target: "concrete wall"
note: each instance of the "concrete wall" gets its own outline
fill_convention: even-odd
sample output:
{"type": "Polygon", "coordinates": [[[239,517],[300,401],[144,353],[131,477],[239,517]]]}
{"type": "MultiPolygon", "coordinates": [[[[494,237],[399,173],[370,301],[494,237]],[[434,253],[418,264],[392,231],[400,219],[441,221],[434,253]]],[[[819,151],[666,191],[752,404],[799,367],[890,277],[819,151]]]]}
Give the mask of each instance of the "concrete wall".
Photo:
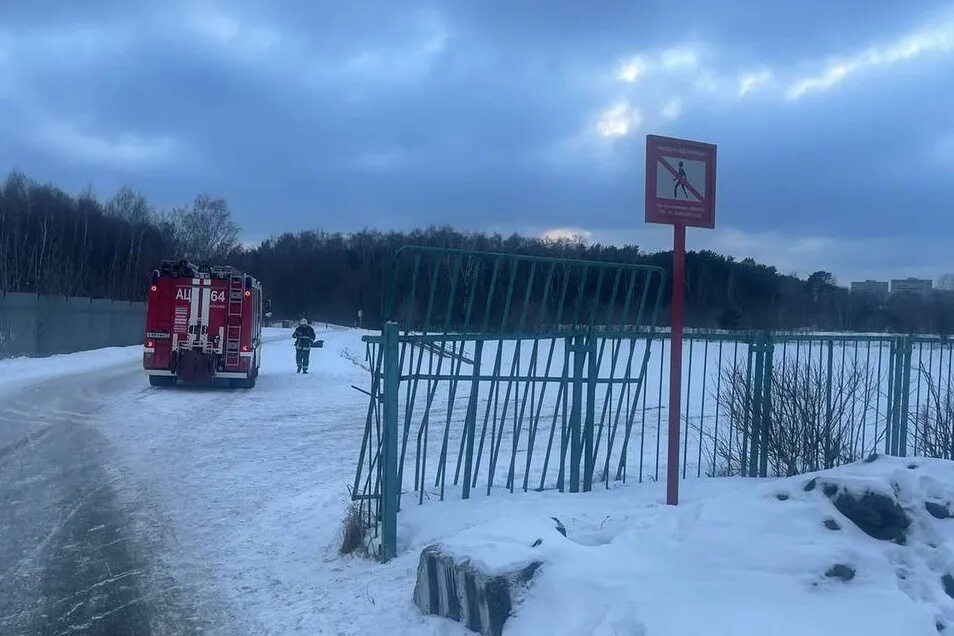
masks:
{"type": "Polygon", "coordinates": [[[111,346],[136,345],[143,341],[145,318],[145,303],[59,296],[45,296],[23,293],[0,293],[0,358],[12,356],[38,356],[79,351],[111,346]]]}

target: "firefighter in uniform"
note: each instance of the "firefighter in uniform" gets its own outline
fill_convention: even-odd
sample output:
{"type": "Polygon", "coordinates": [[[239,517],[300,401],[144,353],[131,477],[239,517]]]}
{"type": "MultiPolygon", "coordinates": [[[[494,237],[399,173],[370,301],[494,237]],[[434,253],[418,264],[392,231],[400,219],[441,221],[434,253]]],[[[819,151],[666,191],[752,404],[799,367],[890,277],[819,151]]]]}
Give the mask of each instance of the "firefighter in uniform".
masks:
{"type": "Polygon", "coordinates": [[[314,329],[310,326],[305,318],[302,318],[298,326],[293,333],[293,337],[295,341],[297,369],[297,372],[307,374],[309,365],[310,351],[316,339],[316,335],[314,329]]]}

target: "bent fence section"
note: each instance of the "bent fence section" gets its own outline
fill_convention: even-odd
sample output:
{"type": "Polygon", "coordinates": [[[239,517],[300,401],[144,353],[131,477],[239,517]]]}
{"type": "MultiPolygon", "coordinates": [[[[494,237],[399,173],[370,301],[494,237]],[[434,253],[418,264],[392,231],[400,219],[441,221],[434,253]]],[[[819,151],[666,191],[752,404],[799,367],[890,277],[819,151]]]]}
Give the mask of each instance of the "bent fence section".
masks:
{"type": "Polygon", "coordinates": [[[475,252],[412,248],[399,251],[385,305],[386,326],[380,336],[367,337],[367,361],[372,371],[366,426],[351,496],[361,504],[368,523],[380,531],[382,557],[394,556],[396,548],[397,508],[433,498],[471,497],[501,490],[555,489],[577,492],[622,479],[630,469],[628,462],[648,365],[654,322],[664,284],[663,271],[652,267],[475,252]]]}

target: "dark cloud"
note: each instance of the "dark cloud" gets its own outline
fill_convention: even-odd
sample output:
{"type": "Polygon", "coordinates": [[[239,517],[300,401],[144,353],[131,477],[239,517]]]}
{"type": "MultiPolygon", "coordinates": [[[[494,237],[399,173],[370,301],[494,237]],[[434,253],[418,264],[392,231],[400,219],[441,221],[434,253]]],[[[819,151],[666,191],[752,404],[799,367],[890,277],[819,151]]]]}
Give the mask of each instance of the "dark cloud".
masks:
{"type": "MultiPolygon", "coordinates": [[[[807,9],[798,3],[682,2],[370,3],[133,3],[100,0],[41,8],[36,2],[4,2],[0,19],[0,169],[16,168],[76,190],[91,182],[103,195],[126,183],[166,206],[204,191],[227,197],[248,238],[311,226],[335,230],[448,223],[471,229],[589,228],[603,240],[640,235],[643,135],[649,131],[714,141],[720,145],[720,225],[742,235],[784,237],[813,247],[783,257],[821,259],[830,241],[874,240],[881,247],[899,228],[930,243],[954,228],[947,212],[954,194],[954,88],[948,80],[954,60],[954,16],[941,2],[839,2],[807,9]],[[609,120],[626,135],[601,137],[600,124],[609,120]],[[629,65],[631,84],[616,77],[629,65]]],[[[714,244],[743,253],[752,244],[734,235],[714,244]]],[[[911,271],[944,265],[933,260],[904,265],[911,271]]]]}

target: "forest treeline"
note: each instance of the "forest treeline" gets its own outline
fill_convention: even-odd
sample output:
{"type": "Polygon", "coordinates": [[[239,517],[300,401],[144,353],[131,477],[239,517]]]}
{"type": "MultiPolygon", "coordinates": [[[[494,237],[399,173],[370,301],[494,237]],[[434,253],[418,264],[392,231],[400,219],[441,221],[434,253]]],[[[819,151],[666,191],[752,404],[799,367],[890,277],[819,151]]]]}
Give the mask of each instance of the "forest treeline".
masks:
{"type": "Polygon", "coordinates": [[[189,204],[158,211],[141,195],[125,187],[105,201],[99,200],[89,188],[75,197],[52,185],[36,183],[17,171],[7,177],[0,192],[0,291],[135,300],[144,299],[148,275],[161,260],[185,253],[204,259],[225,257],[236,244],[239,230],[231,219],[225,200],[201,195],[189,204]]]}
{"type": "MultiPolygon", "coordinates": [[[[634,245],[619,246],[462,232],[446,227],[399,232],[364,230],[347,234],[312,231],[281,234],[249,248],[238,243],[239,231],[223,199],[201,194],[189,203],[160,211],[134,190],[123,188],[109,199],[101,200],[89,189],[74,196],[52,185],[36,183],[17,171],[8,176],[0,192],[0,291],[143,300],[149,275],[161,260],[187,258],[196,262],[229,263],[254,274],[262,281],[276,318],[307,318],[354,325],[360,308],[365,326],[378,326],[381,317],[382,298],[395,253],[405,244],[623,263],[648,264],[670,270],[671,252],[646,253],[634,245]]],[[[893,295],[885,301],[851,295],[823,270],[802,279],[749,259],[739,260],[704,250],[687,254],[686,307],[688,325],[729,329],[796,329],[951,333],[954,329],[954,293],[938,291],[928,295],[893,295]]],[[[665,324],[669,291],[664,289],[658,322],[665,324]]]]}

